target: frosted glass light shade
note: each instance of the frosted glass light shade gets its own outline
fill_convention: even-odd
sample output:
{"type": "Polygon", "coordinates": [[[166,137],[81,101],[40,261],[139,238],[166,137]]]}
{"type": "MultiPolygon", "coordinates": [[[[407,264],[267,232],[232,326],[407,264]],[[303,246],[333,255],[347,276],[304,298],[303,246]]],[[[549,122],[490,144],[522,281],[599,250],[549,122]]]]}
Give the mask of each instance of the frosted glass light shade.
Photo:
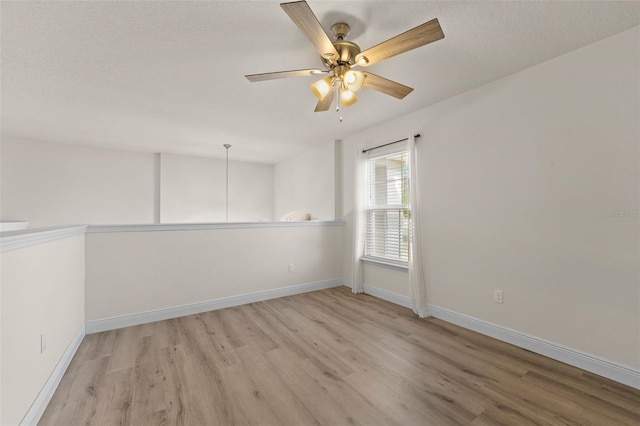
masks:
{"type": "Polygon", "coordinates": [[[327,77],[317,81],[311,85],[311,89],[315,96],[320,100],[321,100],[328,94],[331,89],[332,85],[332,78],[327,77]]]}
{"type": "Polygon", "coordinates": [[[364,80],[365,78],[363,73],[359,71],[352,71],[350,70],[345,73],[344,78],[344,82],[346,86],[350,91],[355,92],[359,91],[363,86],[364,80]]]}
{"type": "Polygon", "coordinates": [[[349,90],[345,90],[343,89],[340,93],[340,99],[341,105],[345,106],[346,107],[350,106],[356,103],[357,101],[357,97],[355,93],[349,90]]]}

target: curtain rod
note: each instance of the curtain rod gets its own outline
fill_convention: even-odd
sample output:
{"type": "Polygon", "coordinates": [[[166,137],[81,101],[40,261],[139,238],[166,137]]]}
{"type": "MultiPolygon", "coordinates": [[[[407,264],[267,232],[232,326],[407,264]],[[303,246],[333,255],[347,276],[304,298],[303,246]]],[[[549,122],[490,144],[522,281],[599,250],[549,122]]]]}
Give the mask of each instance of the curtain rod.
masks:
{"type": "MultiPolygon", "coordinates": [[[[372,150],[386,146],[397,143],[405,141],[409,140],[407,139],[409,138],[404,138],[399,140],[398,140],[384,144],[363,150],[362,153],[365,153],[372,150]]],[[[422,136],[420,134],[416,134],[415,133],[414,138],[418,138],[422,136]]]]}

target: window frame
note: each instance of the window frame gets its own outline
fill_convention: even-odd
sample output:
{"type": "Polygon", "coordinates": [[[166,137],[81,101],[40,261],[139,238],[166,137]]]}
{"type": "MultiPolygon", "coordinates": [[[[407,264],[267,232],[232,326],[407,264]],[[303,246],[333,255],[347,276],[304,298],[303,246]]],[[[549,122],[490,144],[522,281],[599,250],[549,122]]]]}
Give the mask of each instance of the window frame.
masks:
{"type": "MultiPolygon", "coordinates": [[[[410,191],[410,171],[408,161],[408,150],[405,144],[400,146],[389,146],[382,149],[376,149],[369,152],[366,159],[365,199],[364,214],[364,254],[361,258],[362,261],[378,265],[396,270],[407,271],[410,258],[409,232],[411,232],[411,205],[409,197],[410,191]],[[403,211],[407,211],[406,221],[405,225],[398,226],[398,234],[401,235],[404,230],[406,234],[406,260],[401,258],[401,255],[397,258],[373,255],[369,253],[369,242],[375,238],[375,234],[370,234],[370,218],[373,211],[392,211],[394,210],[403,211]],[[398,155],[403,156],[406,163],[406,174],[404,168],[404,163],[401,170],[401,180],[406,181],[406,187],[403,185],[400,191],[401,200],[404,201],[403,194],[406,194],[407,200],[406,204],[396,204],[372,205],[372,196],[371,192],[374,185],[371,180],[372,176],[371,166],[376,159],[393,157],[398,155]]],[[[400,252],[402,252],[402,236],[397,238],[400,252]]],[[[388,185],[389,179],[389,175],[387,170],[384,185],[388,185]]]]}

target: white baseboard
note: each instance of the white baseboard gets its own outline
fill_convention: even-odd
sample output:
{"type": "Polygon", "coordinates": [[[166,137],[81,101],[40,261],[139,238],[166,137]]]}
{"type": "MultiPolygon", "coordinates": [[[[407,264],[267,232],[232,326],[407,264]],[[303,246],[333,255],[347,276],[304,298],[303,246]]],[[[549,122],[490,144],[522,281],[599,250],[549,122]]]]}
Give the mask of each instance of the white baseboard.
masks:
{"type": "Polygon", "coordinates": [[[174,318],[220,309],[257,302],[282,297],[330,288],[343,285],[343,280],[340,278],[296,285],[245,294],[200,302],[155,310],[96,320],[86,321],[86,333],[89,334],[142,324],[174,318]]]}
{"type": "Polygon", "coordinates": [[[26,426],[37,425],[59,384],[85,335],[85,325],[83,323],[75,335],[42,388],[38,395],[21,421],[19,425],[26,426]]]}
{"type": "Polygon", "coordinates": [[[352,283],[350,279],[345,277],[344,279],[343,277],[343,286],[348,287],[350,289],[352,289],[352,283]]]}
{"type": "MultiPolygon", "coordinates": [[[[428,309],[431,316],[534,352],[618,382],[640,390],[640,370],[627,366],[593,355],[511,329],[430,304],[428,309]]],[[[365,284],[365,293],[411,309],[411,301],[409,297],[400,295],[375,287],[365,284]]]]}
{"type": "Polygon", "coordinates": [[[411,299],[407,296],[400,295],[386,290],[382,289],[366,284],[364,284],[364,293],[368,294],[393,303],[403,306],[407,308],[412,309],[411,299]]]}
{"type": "Polygon", "coordinates": [[[514,345],[548,357],[635,388],[640,390],[640,370],[630,367],[590,354],[514,330],[468,316],[433,305],[429,305],[429,311],[434,317],[480,333],[514,345]]]}

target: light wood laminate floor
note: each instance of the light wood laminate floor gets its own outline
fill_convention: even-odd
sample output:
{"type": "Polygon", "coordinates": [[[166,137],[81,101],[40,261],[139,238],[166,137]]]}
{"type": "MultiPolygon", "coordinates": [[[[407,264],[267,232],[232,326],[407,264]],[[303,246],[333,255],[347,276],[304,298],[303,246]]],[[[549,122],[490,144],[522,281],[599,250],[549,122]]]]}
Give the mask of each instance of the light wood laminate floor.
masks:
{"type": "Polygon", "coordinates": [[[489,424],[632,425],[640,425],[640,391],[436,319],[419,319],[409,310],[367,295],[352,295],[347,288],[341,287],[86,336],[42,418],[41,425],[419,425],[489,424]]]}

